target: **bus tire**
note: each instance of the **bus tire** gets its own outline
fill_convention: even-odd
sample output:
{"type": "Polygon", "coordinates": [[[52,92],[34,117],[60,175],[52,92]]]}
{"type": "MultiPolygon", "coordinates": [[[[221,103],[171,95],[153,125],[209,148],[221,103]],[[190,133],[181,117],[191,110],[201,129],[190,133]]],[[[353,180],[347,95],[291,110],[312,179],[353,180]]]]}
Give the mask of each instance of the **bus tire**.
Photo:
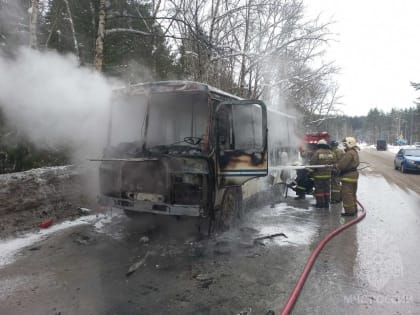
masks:
{"type": "Polygon", "coordinates": [[[227,188],[224,194],[221,208],[220,208],[218,216],[216,222],[217,227],[221,230],[227,230],[231,227],[243,216],[242,205],[242,191],[241,187],[233,187],[231,188],[227,188]]]}
{"type": "Polygon", "coordinates": [[[206,217],[199,217],[197,223],[198,235],[199,233],[200,238],[204,238],[212,236],[211,235],[214,231],[214,219],[210,216],[206,217]]]}

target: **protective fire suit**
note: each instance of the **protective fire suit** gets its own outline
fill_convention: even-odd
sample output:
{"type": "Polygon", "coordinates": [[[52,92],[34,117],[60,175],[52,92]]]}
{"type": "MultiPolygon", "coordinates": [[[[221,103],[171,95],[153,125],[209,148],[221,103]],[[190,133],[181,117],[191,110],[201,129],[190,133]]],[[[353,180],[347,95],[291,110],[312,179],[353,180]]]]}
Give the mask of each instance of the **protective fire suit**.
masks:
{"type": "MultiPolygon", "coordinates": [[[[314,182],[315,190],[314,194],[316,201],[316,208],[329,208],[330,198],[331,174],[331,168],[314,168],[312,176],[314,178],[314,182]]],[[[319,149],[315,152],[310,161],[310,165],[332,165],[337,162],[335,156],[327,144],[318,144],[319,149]]]]}
{"type": "MultiPolygon", "coordinates": [[[[338,172],[337,172],[333,170],[331,180],[331,203],[338,203],[342,201],[341,192],[341,183],[340,178],[338,172]]],[[[335,156],[337,162],[344,156],[345,152],[341,149],[337,147],[333,147],[332,150],[335,156]]]]}
{"type": "Polygon", "coordinates": [[[359,174],[358,173],[357,168],[359,165],[359,155],[357,151],[360,149],[356,146],[350,148],[346,148],[344,156],[340,159],[336,165],[336,167],[338,170],[341,181],[342,196],[344,212],[345,215],[352,215],[356,213],[357,209],[356,197],[358,181],[359,174]]]}
{"type": "Polygon", "coordinates": [[[310,175],[308,170],[306,169],[298,169],[296,172],[296,176],[295,181],[291,184],[289,186],[291,189],[295,191],[297,196],[295,199],[299,200],[301,199],[305,199],[305,195],[307,194],[311,194],[313,189],[313,179],[310,175]]]}

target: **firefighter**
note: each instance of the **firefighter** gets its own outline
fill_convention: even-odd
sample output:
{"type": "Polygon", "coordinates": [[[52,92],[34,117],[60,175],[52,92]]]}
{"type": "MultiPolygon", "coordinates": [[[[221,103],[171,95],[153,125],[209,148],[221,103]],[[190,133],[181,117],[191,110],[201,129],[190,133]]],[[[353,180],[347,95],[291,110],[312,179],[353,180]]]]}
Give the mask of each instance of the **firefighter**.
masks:
{"type": "Polygon", "coordinates": [[[343,216],[354,216],[357,212],[357,206],[356,197],[358,181],[358,177],[359,175],[357,169],[359,165],[359,156],[358,151],[361,149],[357,146],[355,138],[351,137],[347,137],[343,139],[343,143],[345,148],[345,153],[336,165],[341,180],[342,198],[344,211],[342,213],[343,216]]]}
{"type": "Polygon", "coordinates": [[[301,156],[304,163],[305,164],[309,164],[311,157],[312,159],[313,154],[316,149],[317,145],[316,143],[307,143],[304,147],[301,152],[301,156]]]}
{"type": "MultiPolygon", "coordinates": [[[[316,201],[315,207],[320,208],[329,208],[330,198],[331,174],[331,168],[314,168],[312,176],[314,178],[314,182],[315,190],[314,194],[316,201]]],[[[317,149],[314,153],[310,161],[310,165],[333,165],[337,162],[334,154],[325,140],[322,139],[317,142],[317,149]]]]}
{"type": "MultiPolygon", "coordinates": [[[[340,179],[337,172],[333,168],[331,179],[331,202],[332,204],[339,203],[342,201],[341,194],[341,184],[340,179]]],[[[340,160],[345,153],[342,149],[338,147],[338,142],[333,140],[329,142],[330,147],[334,154],[337,162],[340,160]]]]}
{"type": "MultiPolygon", "coordinates": [[[[298,200],[302,200],[306,199],[306,194],[311,194],[313,190],[313,179],[310,175],[310,171],[306,168],[296,169],[296,177],[294,181],[290,184],[287,186],[290,188],[294,191],[295,191],[297,196],[293,199],[298,200]]],[[[292,165],[297,166],[301,165],[301,163],[297,162],[296,162],[292,165]]]]}

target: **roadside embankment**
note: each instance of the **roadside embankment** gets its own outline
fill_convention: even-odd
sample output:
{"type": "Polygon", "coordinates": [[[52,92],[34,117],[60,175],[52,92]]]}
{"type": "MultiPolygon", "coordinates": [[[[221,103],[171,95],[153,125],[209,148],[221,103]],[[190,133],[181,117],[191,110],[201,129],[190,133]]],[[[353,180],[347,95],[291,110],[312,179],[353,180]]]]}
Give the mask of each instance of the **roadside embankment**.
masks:
{"type": "Polygon", "coordinates": [[[80,207],[94,207],[96,194],[94,181],[98,177],[95,171],[86,167],[69,165],[67,166],[40,168],[18,173],[4,174],[0,175],[0,239],[9,236],[31,229],[37,228],[40,222],[51,219],[55,222],[78,216],[80,207]]]}

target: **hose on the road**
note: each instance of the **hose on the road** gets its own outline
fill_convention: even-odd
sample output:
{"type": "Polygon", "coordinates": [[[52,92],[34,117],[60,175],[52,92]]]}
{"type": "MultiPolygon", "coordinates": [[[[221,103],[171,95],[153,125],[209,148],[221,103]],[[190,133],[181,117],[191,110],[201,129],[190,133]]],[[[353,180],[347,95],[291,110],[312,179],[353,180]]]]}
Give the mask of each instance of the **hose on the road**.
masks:
{"type": "Polygon", "coordinates": [[[357,200],[357,204],[361,207],[360,215],[348,222],[340,226],[336,229],[331,232],[320,242],[312,253],[305,266],[305,267],[296,284],[280,315],[286,315],[290,313],[296,301],[313,265],[318,255],[327,242],[335,236],[349,227],[363,220],[366,215],[366,211],[363,205],[357,200]]]}
{"type": "Polygon", "coordinates": [[[360,167],[357,168],[358,171],[365,169],[370,167],[372,165],[368,162],[366,162],[360,161],[360,164],[367,164],[366,166],[360,167]]]}

